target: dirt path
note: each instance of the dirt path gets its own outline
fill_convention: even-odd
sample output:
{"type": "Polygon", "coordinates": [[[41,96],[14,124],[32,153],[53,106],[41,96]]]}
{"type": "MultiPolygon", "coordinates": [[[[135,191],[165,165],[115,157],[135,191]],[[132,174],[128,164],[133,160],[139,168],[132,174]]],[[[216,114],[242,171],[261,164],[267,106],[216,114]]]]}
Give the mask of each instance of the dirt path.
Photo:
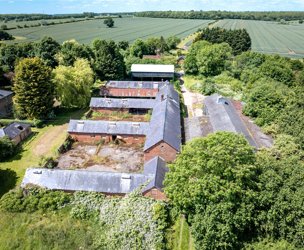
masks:
{"type": "Polygon", "coordinates": [[[190,118],[195,117],[199,117],[203,116],[203,109],[202,111],[204,96],[201,94],[197,93],[193,93],[188,90],[187,90],[185,86],[182,86],[182,90],[183,94],[184,102],[187,107],[188,111],[188,117],[190,118]]]}
{"type": "Polygon", "coordinates": [[[60,138],[65,136],[67,130],[68,124],[63,124],[65,125],[57,126],[56,126],[52,128],[40,138],[35,142],[35,146],[33,148],[33,153],[38,156],[42,156],[46,154],[51,151],[52,147],[57,144],[56,143],[60,138]]]}

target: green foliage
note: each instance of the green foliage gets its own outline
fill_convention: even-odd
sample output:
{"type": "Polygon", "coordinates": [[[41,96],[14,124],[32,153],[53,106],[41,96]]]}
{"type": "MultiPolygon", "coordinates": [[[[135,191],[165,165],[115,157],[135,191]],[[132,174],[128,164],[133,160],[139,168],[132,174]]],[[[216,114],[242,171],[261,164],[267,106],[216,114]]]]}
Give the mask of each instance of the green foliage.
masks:
{"type": "Polygon", "coordinates": [[[0,162],[3,161],[8,158],[14,155],[16,151],[16,146],[7,136],[3,136],[5,137],[0,138],[0,162]]]}
{"type": "Polygon", "coordinates": [[[296,250],[297,248],[285,240],[275,241],[274,241],[270,239],[263,239],[263,240],[249,244],[246,245],[244,249],[245,250],[285,250],[296,250]]]}
{"type": "Polygon", "coordinates": [[[263,150],[257,154],[257,161],[256,165],[261,169],[260,182],[260,188],[259,199],[260,211],[257,218],[259,228],[260,236],[270,237],[277,239],[284,239],[298,247],[304,247],[303,241],[304,217],[303,201],[304,193],[304,164],[302,160],[304,155],[291,136],[280,136],[276,141],[274,147],[268,150],[263,150]]]}
{"type": "Polygon", "coordinates": [[[52,157],[48,157],[42,156],[39,163],[39,166],[43,168],[53,169],[54,168],[58,165],[58,162],[52,157]]]}
{"type": "Polygon", "coordinates": [[[170,170],[165,179],[165,192],[172,202],[190,217],[190,221],[192,225],[193,236],[195,240],[197,249],[212,249],[227,248],[232,249],[238,246],[244,237],[244,233],[253,226],[254,204],[257,189],[256,178],[257,169],[253,164],[255,160],[255,156],[253,150],[243,136],[221,131],[220,133],[212,134],[204,138],[195,139],[185,146],[182,152],[177,158],[175,162],[169,166],[170,170]]]}
{"type": "Polygon", "coordinates": [[[279,83],[272,80],[266,79],[265,78],[255,83],[255,84],[251,90],[245,95],[245,100],[246,104],[243,111],[247,115],[257,119],[254,121],[259,125],[263,126],[264,125],[269,125],[276,120],[286,105],[286,97],[289,91],[285,85],[279,83]]]}
{"type": "Polygon", "coordinates": [[[118,42],[118,47],[123,50],[125,50],[129,48],[129,42],[125,40],[118,42]]]}
{"type": "Polygon", "coordinates": [[[289,63],[285,59],[278,56],[268,56],[263,64],[261,65],[260,70],[263,75],[267,77],[269,77],[279,82],[285,83],[286,85],[290,86],[292,85],[294,80],[294,76],[291,68],[289,63]]]}
{"type": "Polygon", "coordinates": [[[125,68],[124,59],[120,52],[118,47],[114,41],[96,40],[93,43],[94,63],[94,70],[97,76],[101,80],[109,80],[113,79],[120,80],[124,78],[125,74],[125,68]]]}
{"type": "Polygon", "coordinates": [[[39,210],[44,211],[53,211],[57,210],[61,208],[70,201],[70,195],[65,193],[61,191],[50,191],[43,189],[33,187],[28,189],[24,191],[20,188],[13,190],[3,195],[0,201],[0,208],[6,211],[11,212],[25,212],[29,213],[34,212],[39,210]]]}
{"type": "Polygon", "coordinates": [[[14,85],[13,89],[15,93],[14,100],[14,106],[17,118],[37,119],[44,118],[48,116],[51,112],[53,108],[54,98],[54,86],[51,80],[51,69],[47,66],[45,66],[42,60],[38,58],[30,58],[21,60],[16,67],[15,72],[14,85]]]}
{"type": "Polygon", "coordinates": [[[57,98],[60,102],[63,107],[71,108],[75,107],[82,108],[88,107],[87,106],[91,97],[91,88],[94,82],[94,75],[93,71],[90,67],[89,62],[85,59],[77,59],[75,62],[73,67],[69,66],[59,66],[53,70],[53,81],[56,87],[56,94],[57,98]]]}
{"type": "Polygon", "coordinates": [[[44,37],[43,39],[35,44],[34,52],[36,56],[42,59],[46,64],[47,65],[53,68],[58,64],[56,59],[55,56],[58,52],[60,48],[60,47],[59,43],[52,38],[50,37],[44,37]]]}
{"type": "Polygon", "coordinates": [[[172,49],[176,49],[178,44],[181,42],[181,39],[176,36],[171,36],[167,38],[166,41],[167,45],[170,50],[172,49]]]}
{"type": "Polygon", "coordinates": [[[224,44],[215,44],[213,45],[205,41],[201,42],[201,41],[194,44],[185,60],[185,69],[186,73],[194,74],[199,73],[207,77],[210,76],[214,76],[218,75],[227,68],[227,63],[228,59],[231,55],[231,49],[228,44],[222,43],[224,44]]]}
{"type": "Polygon", "coordinates": [[[104,24],[109,28],[115,27],[114,26],[114,22],[113,18],[109,17],[110,18],[106,18],[104,21],[104,24]]]}
{"type": "Polygon", "coordinates": [[[93,57],[93,56],[91,48],[85,45],[83,45],[79,44],[76,40],[71,40],[64,42],[61,47],[60,50],[56,56],[58,61],[60,65],[69,66],[73,66],[76,60],[80,58],[86,59],[90,62],[93,57]]]}
{"type": "Polygon", "coordinates": [[[207,28],[200,32],[198,36],[196,37],[195,41],[204,40],[214,44],[215,43],[227,43],[232,49],[234,55],[237,55],[242,53],[251,49],[251,39],[248,33],[245,29],[237,30],[227,30],[217,27],[215,28],[207,28]]]}
{"type": "Polygon", "coordinates": [[[146,44],[143,40],[139,39],[137,39],[130,47],[130,56],[142,58],[143,56],[144,55],[148,53],[148,49],[146,44]]]}
{"type": "Polygon", "coordinates": [[[2,30],[0,30],[0,41],[9,40],[14,40],[14,37],[8,33],[2,30]]]}

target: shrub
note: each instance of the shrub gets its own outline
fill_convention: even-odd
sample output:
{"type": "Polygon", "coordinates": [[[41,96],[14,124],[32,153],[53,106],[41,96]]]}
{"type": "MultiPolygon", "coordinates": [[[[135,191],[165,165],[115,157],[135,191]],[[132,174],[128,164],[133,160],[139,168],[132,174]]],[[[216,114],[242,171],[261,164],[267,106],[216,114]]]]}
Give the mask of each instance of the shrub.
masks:
{"type": "Polygon", "coordinates": [[[16,151],[16,145],[6,136],[2,138],[0,138],[0,161],[2,161],[8,158],[9,157],[13,156],[16,151]]]}

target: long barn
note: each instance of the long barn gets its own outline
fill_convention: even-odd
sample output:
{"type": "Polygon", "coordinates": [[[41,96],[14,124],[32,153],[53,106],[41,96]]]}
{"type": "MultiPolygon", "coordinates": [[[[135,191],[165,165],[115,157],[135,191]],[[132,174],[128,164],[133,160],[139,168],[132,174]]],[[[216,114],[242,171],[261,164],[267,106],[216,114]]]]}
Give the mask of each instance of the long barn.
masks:
{"type": "Polygon", "coordinates": [[[163,65],[143,64],[133,64],[131,68],[131,72],[132,76],[133,79],[137,79],[144,80],[142,79],[149,80],[162,80],[160,81],[174,79],[174,72],[175,70],[174,65],[163,65]]]}

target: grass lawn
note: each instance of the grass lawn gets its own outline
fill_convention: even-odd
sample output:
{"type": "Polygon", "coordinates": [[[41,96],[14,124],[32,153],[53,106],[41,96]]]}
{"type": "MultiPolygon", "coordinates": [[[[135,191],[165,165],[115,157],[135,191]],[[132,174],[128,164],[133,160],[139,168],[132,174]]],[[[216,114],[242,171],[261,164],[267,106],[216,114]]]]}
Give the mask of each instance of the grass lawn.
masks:
{"type": "Polygon", "coordinates": [[[47,123],[45,127],[39,129],[37,128],[33,128],[33,134],[27,140],[23,142],[22,149],[18,154],[4,162],[0,162],[0,174],[4,177],[1,177],[5,180],[0,183],[0,197],[8,191],[21,183],[26,169],[30,167],[37,166],[42,156],[56,156],[57,152],[57,148],[63,143],[66,137],[67,124],[71,118],[78,119],[85,113],[85,110],[79,110],[75,111],[63,112],[57,115],[55,119],[47,123]]]}
{"type": "Polygon", "coordinates": [[[0,222],[0,250],[33,249],[45,250],[54,249],[93,249],[92,246],[93,239],[96,232],[94,222],[72,219],[69,214],[69,209],[65,208],[55,212],[48,212],[44,213],[40,212],[28,213],[16,213],[0,212],[1,219],[0,222]]]}

